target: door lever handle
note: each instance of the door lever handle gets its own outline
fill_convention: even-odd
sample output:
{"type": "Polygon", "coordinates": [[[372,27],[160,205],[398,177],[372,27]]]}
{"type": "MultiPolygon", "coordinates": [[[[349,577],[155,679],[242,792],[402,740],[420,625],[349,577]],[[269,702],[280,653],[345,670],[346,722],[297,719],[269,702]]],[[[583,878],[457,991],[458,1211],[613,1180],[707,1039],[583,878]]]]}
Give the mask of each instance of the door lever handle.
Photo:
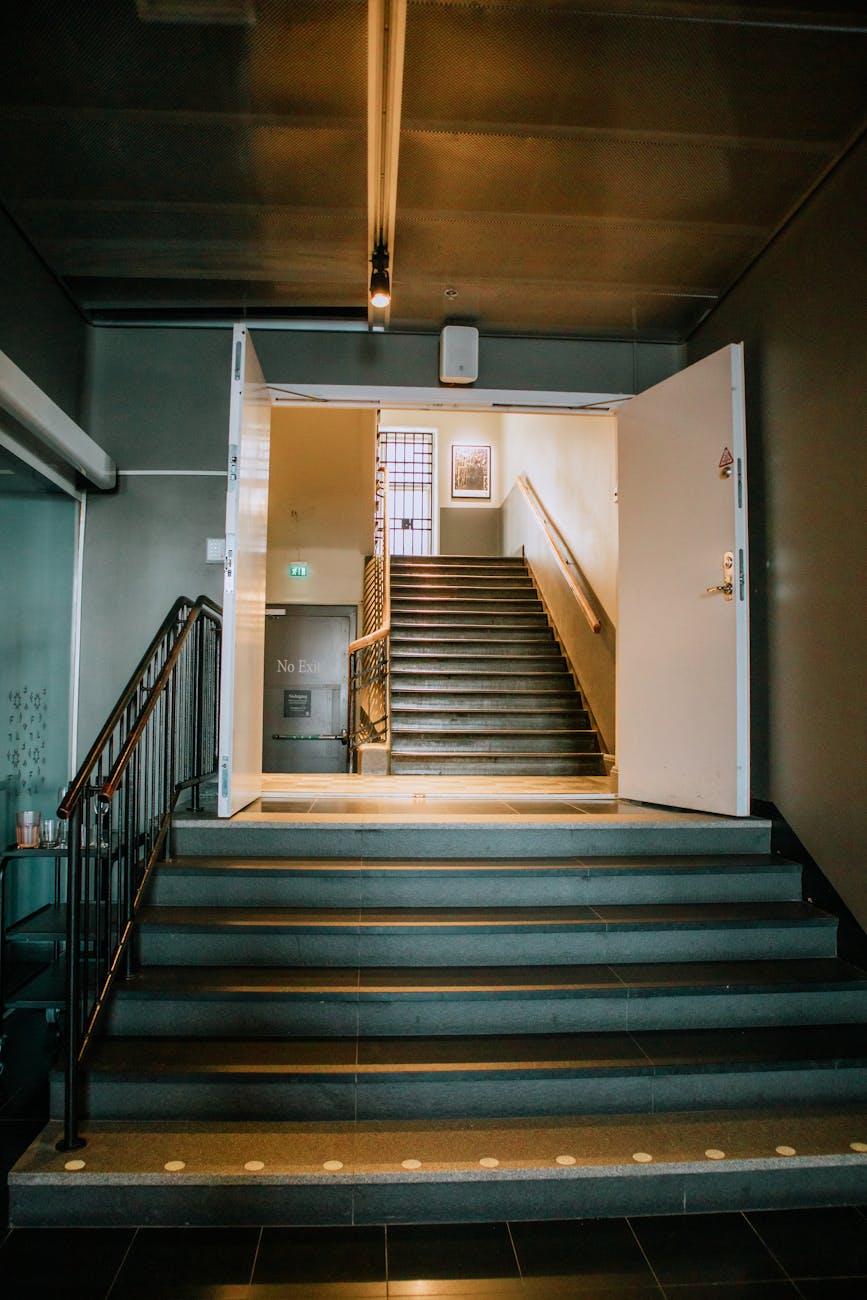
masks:
{"type": "Polygon", "coordinates": [[[706,588],[706,594],[723,594],[726,601],[731,601],[733,597],[734,560],[733,551],[726,551],[723,557],[723,583],[706,588]]]}

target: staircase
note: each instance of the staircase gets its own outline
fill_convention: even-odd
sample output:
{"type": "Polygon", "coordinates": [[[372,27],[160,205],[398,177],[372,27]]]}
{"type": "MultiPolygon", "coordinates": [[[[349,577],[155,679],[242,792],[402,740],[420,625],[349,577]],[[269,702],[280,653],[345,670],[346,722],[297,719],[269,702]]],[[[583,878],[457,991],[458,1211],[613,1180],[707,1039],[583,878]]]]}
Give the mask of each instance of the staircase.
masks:
{"type": "MultiPolygon", "coordinates": [[[[122,983],[84,1079],[86,1147],[58,1155],[52,1124],[10,1175],[11,1218],[14,1224],[368,1222],[594,1216],[863,1202],[867,1185],[867,976],[836,956],[836,920],[801,898],[799,865],[770,855],[768,822],[610,807],[597,814],[468,822],[452,813],[397,826],[393,819],[281,823],[280,818],[226,822],[187,813],[176,821],[174,858],[158,868],[139,926],[139,969],[122,983]]],[[[62,1079],[52,1085],[52,1114],[61,1113],[62,1079]]]]}
{"type": "Polygon", "coordinates": [[[437,556],[391,558],[391,763],[394,774],[606,775],[599,743],[523,558],[437,556]]]}

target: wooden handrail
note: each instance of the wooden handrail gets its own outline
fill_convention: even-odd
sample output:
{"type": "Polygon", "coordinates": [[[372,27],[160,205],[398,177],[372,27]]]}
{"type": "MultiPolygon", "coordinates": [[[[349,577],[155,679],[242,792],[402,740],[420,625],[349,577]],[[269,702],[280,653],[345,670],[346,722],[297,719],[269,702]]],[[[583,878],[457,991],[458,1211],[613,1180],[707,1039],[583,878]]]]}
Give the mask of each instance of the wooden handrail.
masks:
{"type": "Polygon", "coordinates": [[[602,624],[596,610],[569,567],[561,552],[558,541],[534,490],[524,476],[518,476],[515,483],[520,489],[537,519],[557,561],[558,565],[566,580],[592,632],[598,634],[601,630],[602,624]]]}
{"type": "Polygon", "coordinates": [[[388,470],[383,466],[382,475],[382,486],[383,508],[382,520],[383,536],[383,607],[382,620],[378,628],[362,637],[350,642],[348,649],[349,655],[387,637],[390,633],[391,614],[390,605],[390,558],[388,502],[387,498],[388,486],[388,470]]]}

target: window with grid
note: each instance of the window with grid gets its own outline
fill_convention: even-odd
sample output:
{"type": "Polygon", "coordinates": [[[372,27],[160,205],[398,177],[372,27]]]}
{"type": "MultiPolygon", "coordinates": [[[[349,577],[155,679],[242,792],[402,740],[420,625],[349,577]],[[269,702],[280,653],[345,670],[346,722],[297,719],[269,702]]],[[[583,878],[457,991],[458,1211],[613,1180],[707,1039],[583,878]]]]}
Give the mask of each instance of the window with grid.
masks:
{"type": "Polygon", "coordinates": [[[377,462],[388,469],[389,546],[391,555],[431,555],[432,548],[433,472],[433,430],[379,428],[377,440],[377,462]]]}

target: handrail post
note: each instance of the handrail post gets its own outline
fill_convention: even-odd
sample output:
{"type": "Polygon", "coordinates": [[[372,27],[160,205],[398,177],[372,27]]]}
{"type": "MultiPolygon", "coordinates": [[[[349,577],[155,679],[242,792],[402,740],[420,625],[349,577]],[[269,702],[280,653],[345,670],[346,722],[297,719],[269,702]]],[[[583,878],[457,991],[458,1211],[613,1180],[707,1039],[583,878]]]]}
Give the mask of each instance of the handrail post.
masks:
{"type": "Polygon", "coordinates": [[[77,803],[69,824],[67,887],[65,1069],[64,1112],[64,1134],[55,1149],[62,1152],[82,1148],[85,1144],[78,1131],[79,1109],[79,1053],[77,1011],[78,1012],[80,972],[79,968],[82,822],[81,803],[77,803]]]}
{"type": "MultiPolygon", "coordinates": [[[[195,772],[203,772],[204,700],[205,658],[205,619],[200,619],[195,630],[194,651],[194,658],[196,677],[196,701],[193,721],[194,733],[194,750],[195,772]]],[[[191,789],[191,806],[193,811],[200,811],[201,805],[200,783],[196,783],[191,789]]]]}

